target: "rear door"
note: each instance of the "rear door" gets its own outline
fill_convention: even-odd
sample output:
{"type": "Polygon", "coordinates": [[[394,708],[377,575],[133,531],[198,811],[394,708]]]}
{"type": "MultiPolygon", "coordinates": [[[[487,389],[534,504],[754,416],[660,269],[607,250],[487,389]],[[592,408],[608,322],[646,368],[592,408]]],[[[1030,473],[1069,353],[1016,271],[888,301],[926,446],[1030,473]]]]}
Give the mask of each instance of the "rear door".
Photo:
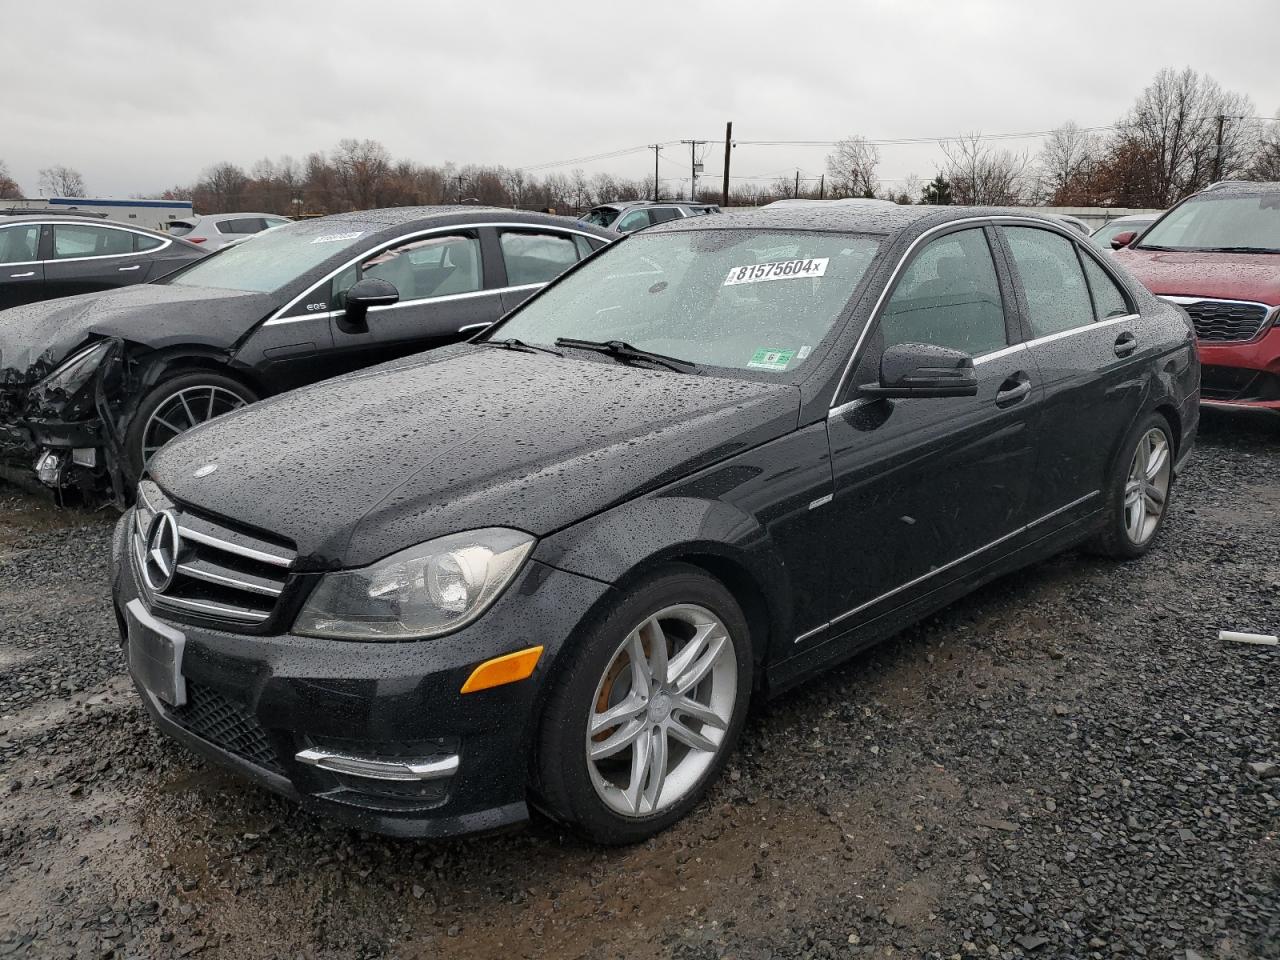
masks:
{"type": "Polygon", "coordinates": [[[136,250],[139,242],[151,239],[132,231],[105,225],[74,222],[58,222],[52,226],[53,238],[52,255],[46,264],[45,279],[46,297],[59,297],[99,291],[140,282],[146,278],[151,266],[151,257],[136,250]]]}
{"type": "Polygon", "coordinates": [[[44,265],[39,258],[41,225],[36,223],[18,223],[0,227],[0,310],[44,299],[44,265]]]}
{"type": "Polygon", "coordinates": [[[1034,469],[1036,432],[1042,396],[1027,349],[1020,343],[1011,287],[993,255],[994,231],[980,226],[962,226],[929,241],[906,263],[872,326],[865,349],[839,406],[832,410],[827,422],[834,478],[833,502],[815,507],[824,511],[831,552],[829,623],[800,638],[801,644],[816,644],[851,630],[998,558],[1022,531],[1034,469]],[[888,346],[900,343],[925,343],[964,351],[974,358],[979,390],[974,397],[888,399],[858,396],[857,385],[877,380],[880,357],[888,346]]]}
{"type": "Polygon", "coordinates": [[[1040,431],[1038,464],[1029,507],[1032,518],[1044,519],[1046,533],[1097,510],[1111,460],[1142,405],[1145,348],[1140,339],[1134,304],[1085,243],[1045,227],[1005,225],[998,228],[1009,254],[1030,349],[1044,387],[1043,427],[1040,431]]]}
{"type": "Polygon", "coordinates": [[[483,258],[478,229],[460,229],[407,238],[383,249],[334,277],[329,303],[336,312],[344,309],[346,292],[359,278],[374,277],[393,283],[400,295],[398,304],[369,310],[366,330],[354,330],[345,323],[340,312],[334,317],[334,345],[338,351],[350,351],[349,368],[362,366],[458,340],[494,322],[503,313],[500,272],[483,258]]]}

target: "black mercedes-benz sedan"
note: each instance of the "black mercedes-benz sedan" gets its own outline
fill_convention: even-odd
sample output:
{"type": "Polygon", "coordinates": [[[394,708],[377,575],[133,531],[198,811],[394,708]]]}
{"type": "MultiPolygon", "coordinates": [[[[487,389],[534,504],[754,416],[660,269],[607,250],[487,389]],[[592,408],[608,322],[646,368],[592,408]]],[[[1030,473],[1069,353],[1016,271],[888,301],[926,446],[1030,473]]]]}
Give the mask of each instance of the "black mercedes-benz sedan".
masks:
{"type": "Polygon", "coordinates": [[[163,277],[190,262],[208,255],[208,251],[184,240],[147,229],[84,216],[43,212],[0,216],[0,310],[24,304],[138,284],[163,277]]]}
{"type": "Polygon", "coordinates": [[[1119,559],[1141,556],[1157,536],[1197,430],[1199,366],[1188,316],[1151,295],[1062,223],[1026,213],[952,207],[771,209],[676,221],[625,238],[575,268],[474,340],[297,391],[193,429],[154,457],[114,540],[114,599],[131,673],[155,721],[171,736],[309,807],[378,831],[421,837],[493,827],[525,818],[530,804],[606,843],[638,841],[688,813],[723,769],[751,700],[788,688],[1000,575],[1080,543],[1119,559]]]}
{"type": "Polygon", "coordinates": [[[102,294],[29,305],[0,313],[0,455],[19,475],[32,473],[58,493],[127,500],[146,460],[169,440],[195,425],[256,400],[342,373],[474,335],[566,269],[616,236],[569,219],[503,209],[455,206],[361,211],[277,227],[199,261],[158,282],[102,294]]]}

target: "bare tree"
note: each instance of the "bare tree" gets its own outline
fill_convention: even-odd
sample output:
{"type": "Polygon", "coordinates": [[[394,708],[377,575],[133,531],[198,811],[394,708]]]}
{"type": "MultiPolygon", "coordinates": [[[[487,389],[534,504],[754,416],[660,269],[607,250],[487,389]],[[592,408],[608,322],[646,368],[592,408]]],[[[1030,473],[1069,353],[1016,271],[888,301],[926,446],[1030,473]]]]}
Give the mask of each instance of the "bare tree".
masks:
{"type": "Polygon", "coordinates": [[[0,199],[21,199],[22,192],[18,184],[12,177],[9,172],[8,168],[4,161],[0,160],[0,199]]]}
{"type": "Polygon", "coordinates": [[[390,155],[379,141],[368,139],[361,140],[347,138],[340,141],[334,155],[333,165],[342,198],[350,209],[367,209],[378,205],[380,192],[391,165],[390,155]]]}
{"type": "Polygon", "coordinates": [[[879,187],[876,171],[880,158],[878,148],[863,137],[855,135],[839,141],[826,159],[826,167],[829,184],[829,192],[832,197],[874,197],[879,187]]]}
{"type": "Polygon", "coordinates": [[[1118,126],[1115,142],[1150,156],[1152,163],[1144,199],[1148,206],[1165,207],[1218,179],[1226,179],[1242,175],[1254,154],[1258,131],[1256,122],[1249,119],[1255,110],[1251,99],[1244,95],[1223,90],[1216,81],[1189,68],[1178,71],[1167,68],[1159,72],[1118,126]]]}
{"type": "Polygon", "coordinates": [[[1011,205],[1019,203],[1025,192],[1026,175],[1030,164],[1026,154],[995,150],[985,144],[980,133],[973,133],[954,140],[943,141],[940,145],[945,158],[945,166],[940,176],[949,183],[952,203],[972,205],[1011,205]]]}
{"type": "Polygon", "coordinates": [[[41,192],[48,196],[82,198],[86,196],[84,180],[80,173],[72,168],[62,165],[57,165],[39,170],[39,184],[41,192]]]}
{"type": "Polygon", "coordinates": [[[1039,180],[1039,193],[1044,200],[1052,204],[1063,205],[1086,202],[1072,194],[1092,177],[1103,153],[1103,146],[1097,134],[1082,130],[1071,120],[1053,131],[1043,146],[1036,163],[1039,180]]]}
{"type": "Polygon", "coordinates": [[[1270,123],[1260,135],[1258,145],[1248,171],[1250,179],[1262,181],[1280,181],[1280,113],[1277,113],[1276,119],[1270,123]]]}
{"type": "Polygon", "coordinates": [[[204,173],[197,187],[197,193],[203,195],[198,204],[204,212],[232,212],[242,209],[243,197],[250,180],[243,170],[237,165],[227,162],[221,162],[207,169],[204,173]]]}

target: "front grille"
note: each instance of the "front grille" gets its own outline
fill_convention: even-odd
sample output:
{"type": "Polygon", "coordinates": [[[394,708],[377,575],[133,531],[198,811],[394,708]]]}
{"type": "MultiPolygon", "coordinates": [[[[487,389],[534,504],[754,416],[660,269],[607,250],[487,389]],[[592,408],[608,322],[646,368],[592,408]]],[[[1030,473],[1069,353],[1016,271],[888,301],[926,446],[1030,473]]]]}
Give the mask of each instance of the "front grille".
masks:
{"type": "Polygon", "coordinates": [[[139,485],[131,538],[133,558],[139,586],[151,605],[192,616],[243,626],[262,624],[272,616],[297,553],[284,543],[267,540],[180,507],[167,498],[153,482],[144,479],[139,485]],[[166,512],[176,520],[178,550],[172,557],[154,554],[147,545],[156,516],[166,512]],[[169,565],[173,571],[168,583],[164,583],[169,565]]]}
{"type": "Polygon", "coordinates": [[[249,710],[212,689],[188,680],[186,684],[187,702],[183,707],[169,709],[169,717],[189,732],[236,756],[276,773],[283,773],[266,733],[249,710]]]}
{"type": "Polygon", "coordinates": [[[1199,340],[1207,342],[1239,342],[1251,340],[1259,334],[1265,322],[1270,308],[1264,304],[1234,301],[1206,300],[1186,302],[1179,301],[1191,317],[1199,340]]]}

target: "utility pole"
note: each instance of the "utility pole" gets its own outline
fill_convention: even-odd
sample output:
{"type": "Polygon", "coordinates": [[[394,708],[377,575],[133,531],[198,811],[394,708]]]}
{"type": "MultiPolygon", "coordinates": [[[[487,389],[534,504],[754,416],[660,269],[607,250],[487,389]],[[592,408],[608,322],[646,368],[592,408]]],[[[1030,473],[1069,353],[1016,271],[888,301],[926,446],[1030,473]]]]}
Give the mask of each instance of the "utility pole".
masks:
{"type": "Polygon", "coordinates": [[[682,140],[681,143],[690,145],[691,155],[691,178],[690,199],[696,199],[696,179],[702,165],[697,161],[697,147],[706,145],[707,141],[689,140],[682,140]]]}
{"type": "Polygon", "coordinates": [[[1216,182],[1221,178],[1222,160],[1222,153],[1224,137],[1224,128],[1226,117],[1220,114],[1216,118],[1216,148],[1211,182],[1216,182]]]}
{"type": "Polygon", "coordinates": [[[797,169],[795,176],[795,184],[793,192],[793,199],[798,198],[799,183],[800,175],[800,171],[797,169]]]}
{"type": "Polygon", "coordinates": [[[661,148],[661,144],[654,144],[649,146],[654,152],[655,157],[654,162],[654,185],[653,200],[656,201],[660,199],[659,194],[659,153],[661,148]]]}
{"type": "Polygon", "coordinates": [[[820,176],[819,199],[821,200],[825,198],[825,173],[820,176]]]}
{"type": "Polygon", "coordinates": [[[726,123],[722,195],[722,207],[727,208],[729,204],[730,182],[730,164],[732,144],[732,121],[726,123]]]}

